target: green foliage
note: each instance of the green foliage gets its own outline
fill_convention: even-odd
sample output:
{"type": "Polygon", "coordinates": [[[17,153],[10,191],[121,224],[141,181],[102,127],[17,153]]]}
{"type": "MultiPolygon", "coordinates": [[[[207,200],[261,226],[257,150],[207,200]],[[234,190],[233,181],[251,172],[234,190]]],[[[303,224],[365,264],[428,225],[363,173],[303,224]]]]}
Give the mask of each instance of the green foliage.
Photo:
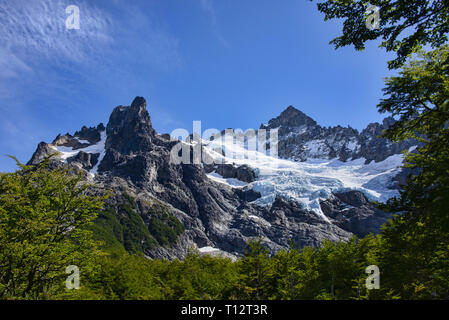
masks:
{"type": "Polygon", "coordinates": [[[125,250],[131,253],[142,253],[153,248],[157,245],[170,245],[176,242],[179,235],[184,232],[184,227],[178,219],[170,214],[166,208],[161,204],[156,202],[151,208],[148,213],[148,226],[136,211],[135,199],[128,194],[124,193],[122,202],[113,206],[109,205],[106,209],[100,212],[93,228],[96,239],[104,243],[103,248],[118,253],[125,250]]]}
{"type": "Polygon", "coordinates": [[[267,290],[268,280],[268,274],[271,267],[268,250],[261,245],[261,240],[259,239],[255,241],[250,241],[247,251],[243,258],[239,261],[240,285],[240,291],[244,299],[254,299],[258,300],[263,299],[267,299],[268,294],[267,290]]]}
{"type": "Polygon", "coordinates": [[[325,19],[344,19],[343,34],[332,41],[336,48],[352,44],[358,50],[364,50],[366,41],[383,38],[382,46],[388,51],[396,52],[396,59],[388,63],[390,68],[404,67],[398,75],[387,79],[384,91],[385,97],[378,106],[380,113],[388,112],[399,120],[385,132],[384,136],[396,142],[412,138],[421,142],[421,146],[413,153],[406,153],[405,167],[412,169],[414,174],[409,176],[406,185],[402,187],[399,198],[391,199],[382,209],[399,214],[385,226],[369,256],[377,261],[382,271],[382,284],[380,290],[370,292],[367,297],[381,299],[449,299],[449,279],[448,275],[449,247],[449,218],[446,207],[449,197],[449,104],[449,48],[447,44],[449,28],[449,6],[446,0],[393,1],[387,0],[373,0],[368,2],[356,0],[330,0],[318,4],[318,9],[325,14],[325,19]],[[369,4],[379,7],[380,17],[380,29],[370,31],[365,25],[367,17],[365,12],[369,4]],[[413,53],[418,53],[417,58],[404,65],[413,53]],[[431,46],[433,51],[425,52],[421,49],[431,46]]]}
{"type": "Polygon", "coordinates": [[[177,260],[170,262],[166,262],[158,261],[158,273],[163,284],[167,291],[166,299],[203,299],[230,299],[234,297],[237,280],[237,269],[235,264],[229,259],[217,257],[212,257],[207,255],[201,256],[196,253],[190,252],[183,262],[177,260]]]}
{"type": "Polygon", "coordinates": [[[135,206],[134,199],[130,198],[127,198],[127,202],[120,204],[117,208],[119,215],[120,223],[123,229],[122,235],[123,243],[126,250],[130,252],[143,252],[148,249],[151,249],[156,243],[150,233],[142,218],[135,210],[135,206]]]}
{"type": "Polygon", "coordinates": [[[384,94],[388,98],[382,99],[378,107],[380,112],[384,113],[387,112],[400,118],[398,122],[389,129],[386,133],[386,137],[394,141],[400,141],[409,138],[419,139],[424,142],[428,143],[430,138],[434,138],[445,132],[447,122],[449,118],[449,106],[448,102],[449,92],[449,45],[444,45],[436,50],[429,52],[420,51],[418,57],[412,60],[401,70],[397,76],[391,77],[386,80],[386,86],[383,90],[384,94]]]}
{"type": "Polygon", "coordinates": [[[109,252],[116,254],[122,254],[126,252],[124,245],[123,234],[124,234],[123,227],[120,223],[114,210],[111,209],[101,210],[94,222],[94,223],[90,228],[93,232],[93,236],[95,240],[101,243],[101,248],[109,252]]]}
{"type": "Polygon", "coordinates": [[[264,298],[275,299],[299,299],[303,300],[322,299],[361,299],[366,298],[365,278],[366,280],[365,268],[372,263],[373,259],[369,254],[377,244],[374,237],[370,236],[361,240],[354,238],[347,243],[342,242],[336,243],[324,241],[321,248],[312,248],[308,247],[298,250],[292,246],[288,251],[284,250],[279,252],[270,259],[265,265],[269,269],[265,274],[265,280],[258,283],[265,283],[260,290],[265,293],[264,298]]]}
{"type": "Polygon", "coordinates": [[[384,41],[380,44],[389,52],[396,52],[396,58],[389,62],[389,67],[396,69],[402,66],[410,55],[427,45],[436,49],[448,41],[447,34],[449,30],[449,8],[447,0],[416,0],[412,1],[404,0],[397,1],[389,0],[372,0],[368,1],[356,0],[328,0],[317,5],[319,11],[325,14],[325,21],[332,19],[343,19],[343,34],[330,42],[337,48],[349,45],[353,45],[356,50],[363,50],[367,41],[380,38],[384,41]],[[380,10],[379,29],[371,30],[366,27],[367,9],[369,5],[376,5],[380,10]]]}
{"type": "Polygon", "coordinates": [[[421,58],[411,61],[398,76],[389,78],[384,92],[388,97],[382,100],[378,107],[381,112],[388,112],[400,118],[384,135],[394,141],[401,141],[408,138],[412,138],[422,142],[423,146],[414,153],[409,153],[406,158],[406,167],[419,170],[419,174],[411,176],[399,199],[390,201],[389,206],[390,210],[398,212],[407,212],[406,216],[414,216],[413,224],[427,215],[431,215],[433,219],[438,219],[434,225],[444,227],[447,233],[449,229],[449,222],[446,211],[446,199],[449,199],[449,169],[447,165],[449,161],[449,132],[448,128],[449,120],[449,46],[444,46],[430,53],[421,53],[421,58]]]}
{"type": "Polygon", "coordinates": [[[86,271],[90,269],[91,260],[99,253],[92,238],[92,232],[87,229],[101,207],[104,199],[88,195],[91,186],[82,182],[82,177],[68,175],[66,170],[61,168],[50,170],[48,160],[37,166],[24,166],[16,160],[20,170],[0,176],[0,298],[18,298],[37,299],[50,295],[55,288],[61,285],[61,281],[66,278],[65,268],[70,265],[76,265],[81,269],[86,271]]]}
{"type": "Polygon", "coordinates": [[[399,116],[399,121],[385,132],[385,136],[395,141],[413,138],[422,142],[423,146],[406,156],[405,166],[419,171],[416,175],[411,175],[400,193],[400,198],[391,200],[382,209],[403,213],[387,225],[383,232],[382,251],[382,263],[388,271],[385,277],[385,281],[395,295],[409,299],[447,298],[449,294],[449,281],[447,269],[447,263],[449,259],[449,218],[447,210],[447,202],[449,198],[449,127],[449,46],[445,45],[431,52],[421,54],[419,59],[412,60],[399,75],[388,79],[384,93],[389,96],[379,104],[379,110],[399,116]]]}
{"type": "Polygon", "coordinates": [[[400,198],[391,200],[381,208],[399,214],[385,225],[380,235],[336,243],[324,240],[320,248],[296,248],[293,242],[289,250],[282,250],[271,256],[260,240],[250,242],[246,254],[236,262],[220,257],[203,256],[192,252],[182,261],[150,260],[141,254],[157,245],[172,245],[185,228],[159,202],[152,205],[145,222],[137,212],[135,200],[125,193],[121,203],[102,209],[102,199],[88,195],[90,186],[81,182],[81,177],[71,176],[63,169],[48,170],[47,161],[36,167],[22,166],[17,173],[0,175],[0,298],[23,299],[279,299],[448,299],[449,295],[449,221],[446,206],[449,195],[449,128],[448,98],[449,94],[449,47],[443,46],[432,52],[421,54],[420,59],[413,60],[396,76],[388,79],[384,92],[386,96],[379,105],[380,112],[389,112],[400,119],[383,134],[394,141],[415,138],[424,144],[414,152],[406,155],[406,167],[419,170],[400,191],[400,198]],[[71,264],[79,265],[81,271],[81,290],[67,290],[62,285],[65,277],[64,268],[71,264]],[[381,272],[380,290],[367,290],[365,284],[367,276],[365,270],[368,265],[377,265],[381,272]],[[92,238],[93,232],[96,240],[101,240],[108,255],[100,252],[92,238]],[[96,212],[100,212],[92,226],[96,212]]]}
{"type": "Polygon", "coordinates": [[[175,217],[168,213],[166,208],[161,205],[157,204],[153,206],[152,211],[150,215],[149,225],[148,227],[152,236],[155,238],[160,245],[168,245],[176,242],[178,236],[184,232],[184,227],[182,223],[175,217]]]}
{"type": "Polygon", "coordinates": [[[317,5],[327,19],[344,18],[343,35],[331,41],[337,48],[353,44],[358,51],[364,49],[366,41],[382,38],[385,50],[396,52],[397,58],[389,63],[390,68],[401,67],[412,53],[419,53],[419,58],[409,62],[397,76],[387,79],[384,98],[379,105],[379,111],[390,113],[400,119],[383,134],[395,142],[413,138],[424,143],[417,151],[406,155],[406,167],[419,170],[417,174],[410,176],[399,197],[388,202],[382,209],[401,213],[385,225],[380,235],[336,243],[324,241],[320,248],[296,248],[293,242],[289,250],[282,250],[271,256],[260,240],[249,242],[246,254],[235,262],[225,258],[189,253],[183,261],[149,260],[141,254],[157,245],[171,246],[184,230],[184,226],[159,203],[153,205],[145,222],[137,212],[134,198],[125,193],[121,203],[102,209],[104,198],[91,195],[91,186],[83,182],[82,177],[71,175],[63,168],[50,169],[48,159],[37,166],[25,166],[16,161],[20,169],[14,173],[0,173],[0,299],[314,299],[449,299],[449,218],[446,207],[449,195],[449,47],[445,44],[449,30],[447,1],[401,1],[373,0],[369,3],[380,7],[380,30],[369,30],[365,27],[367,2],[356,0],[329,0],[317,5]],[[65,267],[76,264],[81,270],[81,290],[69,290],[64,287],[65,267]],[[381,271],[381,285],[379,290],[367,290],[365,268],[370,265],[378,265],[381,271]],[[436,50],[426,53],[419,50],[429,44],[436,50]],[[103,253],[94,240],[101,240],[103,253]],[[410,28],[415,30],[406,36],[410,28]]]}
{"type": "MultiPolygon", "coordinates": [[[[127,251],[132,253],[143,252],[146,250],[153,248],[156,242],[149,232],[149,231],[140,215],[128,204],[119,204],[116,208],[109,207],[100,213],[95,225],[97,231],[101,230],[102,238],[97,238],[104,241],[106,245],[106,248],[113,248],[117,250],[123,246],[127,251]]],[[[96,236],[100,236],[99,232],[96,236]]]]}
{"type": "Polygon", "coordinates": [[[65,292],[66,298],[74,298],[78,299],[83,296],[88,299],[91,295],[96,299],[119,300],[137,300],[162,299],[164,296],[163,289],[160,285],[160,281],[155,274],[154,265],[148,260],[140,256],[127,253],[117,256],[102,257],[97,260],[98,268],[84,279],[84,286],[77,292],[72,291],[69,293],[65,292]],[[76,296],[69,296],[74,293],[76,296]]]}
{"type": "Polygon", "coordinates": [[[0,175],[0,298],[21,299],[310,299],[448,299],[449,294],[449,222],[446,205],[449,194],[449,128],[448,98],[449,94],[449,47],[443,46],[433,52],[422,53],[420,59],[413,60],[396,76],[388,79],[384,92],[386,96],[379,105],[380,112],[389,112],[400,119],[383,134],[394,141],[415,138],[424,144],[414,152],[406,155],[406,167],[419,170],[418,174],[410,176],[407,183],[400,192],[400,198],[390,200],[382,209],[401,213],[385,225],[380,235],[336,243],[324,241],[320,248],[296,248],[293,242],[289,250],[282,250],[271,256],[260,240],[250,242],[246,254],[236,262],[220,257],[203,256],[192,252],[183,261],[149,260],[141,254],[157,245],[172,245],[184,230],[184,226],[156,201],[148,212],[146,221],[137,213],[135,201],[129,194],[123,194],[122,202],[102,210],[102,199],[88,195],[90,186],[82,182],[81,177],[71,176],[63,169],[48,170],[48,161],[36,167],[22,166],[17,173],[0,175]],[[81,268],[81,290],[68,290],[63,287],[64,269],[72,263],[81,268]],[[380,290],[367,290],[365,268],[370,265],[377,265],[381,272],[380,290]],[[107,255],[97,249],[97,245],[92,239],[92,232],[96,240],[101,240],[107,255]]]}

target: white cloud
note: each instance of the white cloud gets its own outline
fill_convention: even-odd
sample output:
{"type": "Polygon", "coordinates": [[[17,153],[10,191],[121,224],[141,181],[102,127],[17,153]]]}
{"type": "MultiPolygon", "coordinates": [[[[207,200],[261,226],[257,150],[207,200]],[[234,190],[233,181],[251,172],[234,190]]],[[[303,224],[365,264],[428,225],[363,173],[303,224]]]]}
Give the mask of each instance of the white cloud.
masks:
{"type": "MultiPolygon", "coordinates": [[[[140,7],[127,0],[96,1],[88,0],[0,0],[0,137],[0,144],[6,152],[28,158],[34,150],[37,142],[54,138],[54,131],[61,130],[58,126],[70,124],[70,119],[79,116],[79,110],[87,110],[86,106],[96,107],[91,98],[97,96],[108,97],[112,93],[117,96],[136,95],[142,92],[142,87],[150,89],[153,74],[175,70],[183,64],[178,46],[178,39],[165,30],[164,26],[153,12],[144,11],[145,6],[140,7]],[[68,5],[77,5],[80,10],[80,30],[66,30],[66,20],[69,15],[66,11],[68,5]]],[[[166,127],[174,121],[169,114],[162,112],[156,118],[162,119],[166,127]]]]}
{"type": "Polygon", "coordinates": [[[138,63],[164,69],[172,69],[180,65],[180,58],[177,39],[166,33],[136,7],[125,1],[119,1],[111,2],[107,9],[95,6],[92,1],[75,1],[80,10],[80,30],[66,30],[66,19],[70,16],[66,12],[66,7],[73,4],[72,0],[11,1],[5,0],[0,0],[0,66],[2,70],[0,81],[11,78],[19,78],[39,67],[56,67],[69,68],[71,72],[81,72],[79,65],[86,68],[93,67],[101,72],[108,72],[117,75],[127,73],[127,64],[138,63]],[[125,61],[118,66],[116,60],[125,61]],[[114,10],[109,10],[110,6],[115,6],[114,10]]]}
{"type": "Polygon", "coordinates": [[[17,71],[28,71],[26,72],[32,71],[30,67],[24,62],[13,54],[3,48],[0,48],[0,70],[2,70],[0,77],[5,78],[14,78],[18,77],[17,71]]]}
{"type": "Polygon", "coordinates": [[[111,19],[108,15],[97,8],[85,3],[79,3],[80,10],[81,26],[80,30],[67,30],[65,24],[68,14],[64,11],[71,2],[60,0],[20,1],[13,3],[9,1],[0,0],[0,40],[4,49],[15,55],[17,59],[32,60],[38,58],[62,58],[77,62],[81,62],[99,46],[112,42],[109,32],[111,19]]]}
{"type": "Polygon", "coordinates": [[[230,46],[229,42],[226,40],[218,30],[217,21],[216,11],[215,9],[213,0],[200,0],[200,3],[203,10],[210,16],[211,22],[212,31],[214,35],[217,39],[224,47],[229,48],[230,46]]]}
{"type": "MultiPolygon", "coordinates": [[[[110,34],[111,18],[99,9],[83,2],[79,2],[81,23],[81,30],[67,30],[65,23],[68,15],[65,10],[70,2],[62,0],[16,1],[0,0],[0,71],[0,98],[12,98],[16,95],[23,95],[22,89],[34,84],[40,86],[51,77],[49,68],[72,66],[72,70],[78,70],[79,66],[101,61],[101,56],[94,54],[96,50],[112,44],[113,40],[110,34]]],[[[59,78],[55,83],[63,83],[63,78],[59,78]]]]}

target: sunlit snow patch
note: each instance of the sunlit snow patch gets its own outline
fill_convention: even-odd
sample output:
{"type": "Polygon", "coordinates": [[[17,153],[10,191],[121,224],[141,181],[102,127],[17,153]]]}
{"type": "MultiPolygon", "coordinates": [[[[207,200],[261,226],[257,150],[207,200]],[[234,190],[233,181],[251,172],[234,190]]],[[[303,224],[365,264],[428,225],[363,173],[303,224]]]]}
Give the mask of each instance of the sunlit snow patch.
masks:
{"type": "MultiPolygon", "coordinates": [[[[213,158],[216,163],[229,163],[238,166],[245,164],[253,168],[257,174],[257,178],[255,182],[248,184],[250,188],[261,193],[261,197],[255,203],[262,205],[271,205],[278,195],[294,200],[301,204],[303,208],[314,212],[324,220],[329,221],[320,208],[320,200],[328,199],[333,192],[356,190],[363,192],[369,200],[383,202],[399,194],[397,190],[392,188],[392,179],[400,172],[403,160],[403,154],[394,155],[381,162],[365,164],[365,158],[344,162],[339,160],[313,159],[303,162],[298,162],[277,158],[255,151],[245,149],[243,145],[226,141],[217,140],[213,141],[202,141],[205,145],[204,151],[213,158]],[[220,149],[224,150],[225,156],[219,151],[220,149]]],[[[216,180],[221,179],[215,174],[209,174],[210,178],[216,180]]]]}
{"type": "Polygon", "coordinates": [[[216,253],[220,251],[219,249],[208,246],[207,247],[203,247],[198,249],[200,253],[206,254],[207,253],[216,253]]]}
{"type": "Polygon", "coordinates": [[[225,184],[232,187],[243,187],[247,185],[248,183],[240,181],[240,180],[233,178],[224,178],[219,174],[214,171],[214,172],[207,174],[208,177],[212,180],[220,183],[225,184]]]}
{"type": "MultiPolygon", "coordinates": [[[[50,147],[59,152],[62,160],[67,161],[67,159],[76,155],[81,151],[86,153],[97,154],[99,153],[100,155],[96,164],[90,171],[91,176],[97,174],[98,167],[104,157],[105,153],[106,131],[101,131],[101,139],[98,143],[82,148],[74,150],[72,147],[58,146],[50,145],[50,147]]],[[[77,139],[81,142],[85,141],[77,139]]]]}

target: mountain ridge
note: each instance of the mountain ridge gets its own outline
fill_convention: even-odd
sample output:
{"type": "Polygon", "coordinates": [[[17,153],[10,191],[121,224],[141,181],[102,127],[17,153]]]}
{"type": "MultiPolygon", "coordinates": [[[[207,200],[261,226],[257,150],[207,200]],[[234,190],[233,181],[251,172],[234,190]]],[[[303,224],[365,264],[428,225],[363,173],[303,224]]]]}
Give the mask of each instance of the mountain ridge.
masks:
{"type": "MultiPolygon", "coordinates": [[[[272,195],[272,201],[266,205],[257,201],[264,197],[263,190],[258,191],[256,186],[265,183],[250,166],[233,168],[234,164],[229,163],[226,169],[214,164],[208,169],[204,165],[184,164],[176,165],[170,162],[170,150],[180,141],[173,141],[166,135],[158,134],[153,128],[144,97],[136,97],[130,106],[117,106],[112,112],[106,127],[102,124],[90,128],[84,127],[73,135],[59,135],[50,145],[42,141],[28,163],[36,164],[51,155],[51,166],[68,166],[72,171],[85,173],[86,180],[93,182],[101,189],[113,189],[112,197],[106,203],[113,207],[124,201],[124,193],[132,195],[136,203],[136,213],[141,217],[145,227],[150,228],[154,203],[160,203],[168,215],[172,216],[181,222],[185,230],[172,244],[146,250],[145,255],[154,258],[183,258],[189,249],[207,247],[218,248],[217,253],[234,257],[243,254],[248,240],[255,237],[261,237],[265,245],[273,252],[288,247],[291,240],[301,247],[307,245],[318,246],[324,238],[335,241],[347,240],[353,235],[363,236],[371,232],[378,232],[380,225],[392,216],[375,208],[360,190],[330,187],[331,192],[312,192],[314,207],[310,208],[292,198],[277,193],[272,195]],[[235,187],[213,178],[214,172],[221,172],[223,180],[227,172],[238,177],[249,177],[243,186],[235,187]]],[[[334,137],[346,137],[339,127],[335,129],[323,129],[312,119],[294,107],[289,107],[278,117],[269,122],[270,128],[279,124],[279,153],[282,158],[291,151],[292,141],[308,142],[331,133],[334,137]]],[[[382,126],[378,124],[366,129],[365,135],[372,140],[382,126]]],[[[382,179],[389,179],[397,172],[391,169],[382,179]]],[[[330,152],[322,152],[313,156],[332,156],[330,152]]],[[[304,154],[300,152],[295,160],[300,161],[304,154]]],[[[378,148],[385,148],[385,144],[380,143],[378,148]]],[[[123,214],[116,208],[116,215],[123,214]]]]}
{"type": "Polygon", "coordinates": [[[392,143],[388,139],[380,137],[383,131],[389,128],[396,121],[391,117],[384,118],[382,123],[375,122],[369,124],[360,132],[356,129],[349,127],[343,127],[339,125],[331,127],[322,127],[314,120],[301,111],[290,105],[277,117],[270,119],[267,125],[261,125],[260,129],[278,129],[279,142],[278,147],[279,157],[300,161],[304,161],[311,158],[319,158],[330,159],[337,158],[342,161],[352,160],[362,158],[368,163],[372,161],[379,162],[393,155],[409,149],[418,143],[413,140],[408,140],[398,143],[392,143]]]}

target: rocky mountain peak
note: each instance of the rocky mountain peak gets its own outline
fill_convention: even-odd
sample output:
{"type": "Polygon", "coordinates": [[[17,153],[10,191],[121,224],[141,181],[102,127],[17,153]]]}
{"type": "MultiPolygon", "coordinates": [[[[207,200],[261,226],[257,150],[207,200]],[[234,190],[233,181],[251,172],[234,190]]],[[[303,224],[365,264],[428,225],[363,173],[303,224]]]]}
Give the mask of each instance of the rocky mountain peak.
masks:
{"type": "Polygon", "coordinates": [[[279,116],[275,118],[270,120],[268,126],[270,128],[276,128],[281,126],[290,128],[294,127],[298,127],[306,125],[307,126],[315,126],[318,124],[314,120],[301,111],[292,106],[287,107],[279,116]]]}
{"type": "Polygon", "coordinates": [[[130,106],[119,106],[115,108],[111,114],[109,121],[106,128],[107,137],[106,144],[106,150],[111,149],[111,148],[123,154],[128,154],[134,152],[147,151],[155,134],[149,114],[146,108],[146,100],[142,97],[136,97],[130,106]]]}
{"type": "Polygon", "coordinates": [[[383,119],[383,123],[382,123],[384,128],[382,129],[387,129],[393,125],[396,121],[394,118],[390,116],[390,117],[385,118],[383,119]]]}
{"type": "Polygon", "coordinates": [[[146,102],[145,98],[141,97],[137,96],[139,97],[135,97],[130,107],[132,110],[141,116],[146,112],[147,112],[146,106],[146,102]]]}
{"type": "Polygon", "coordinates": [[[83,126],[80,131],[76,131],[74,135],[76,137],[80,139],[81,140],[85,140],[92,144],[98,143],[101,139],[101,132],[105,131],[105,128],[102,122],[96,127],[89,127],[83,126]]]}
{"type": "Polygon", "coordinates": [[[278,147],[278,153],[281,158],[293,159],[301,161],[305,161],[312,158],[327,159],[332,159],[337,158],[342,161],[364,158],[367,164],[373,160],[377,162],[382,161],[391,156],[402,152],[417,144],[417,142],[412,140],[399,143],[393,143],[387,139],[380,136],[383,131],[395,123],[395,119],[391,117],[385,118],[382,123],[371,123],[361,132],[348,126],[322,127],[314,120],[293,106],[288,106],[278,117],[271,119],[267,125],[262,125],[261,129],[272,129],[279,128],[278,133],[279,140],[278,147]]]}
{"type": "MultiPolygon", "coordinates": [[[[153,128],[144,97],[136,97],[129,106],[118,106],[112,110],[106,129],[102,123],[96,127],[83,127],[74,134],[58,135],[51,144],[40,143],[29,164],[36,164],[53,154],[52,167],[66,166],[74,172],[90,172],[85,176],[102,188],[113,191],[108,203],[114,206],[125,201],[131,196],[136,199],[135,213],[140,214],[142,227],[152,232],[150,224],[155,215],[169,217],[167,223],[176,218],[186,229],[170,246],[162,245],[145,251],[146,255],[153,258],[183,258],[191,247],[212,247],[235,256],[243,254],[248,240],[254,237],[261,237],[271,252],[287,248],[292,239],[298,246],[319,246],[324,238],[334,241],[347,240],[354,234],[360,236],[378,232],[379,227],[391,216],[374,208],[360,191],[336,192],[345,183],[336,178],[335,172],[342,172],[337,166],[344,166],[343,177],[348,178],[347,170],[352,167],[335,162],[327,167],[309,165],[301,166],[294,161],[306,161],[310,159],[338,159],[345,161],[364,157],[368,163],[372,160],[381,161],[416,144],[412,141],[394,144],[386,139],[378,137],[384,128],[394,123],[394,119],[387,119],[381,124],[372,124],[360,133],[355,129],[338,126],[325,128],[299,110],[291,106],[261,128],[271,129],[278,128],[279,138],[278,149],[280,158],[293,160],[273,176],[264,177],[259,174],[261,167],[268,165],[254,160],[236,165],[233,158],[222,164],[214,164],[210,166],[190,164],[175,164],[170,161],[171,150],[178,142],[157,134],[153,128]]],[[[362,186],[375,190],[381,184],[386,184],[377,175],[362,186]]],[[[387,172],[385,180],[390,179],[397,171],[387,172]]],[[[354,171],[356,177],[369,171],[354,171]]],[[[395,187],[393,181],[389,181],[385,188],[395,187]]],[[[203,154],[210,155],[204,145],[203,154]]],[[[382,193],[389,194],[389,190],[381,189],[382,193]]],[[[118,208],[117,215],[122,216],[118,208]]],[[[379,169],[375,166],[376,175],[379,169]]]]}

